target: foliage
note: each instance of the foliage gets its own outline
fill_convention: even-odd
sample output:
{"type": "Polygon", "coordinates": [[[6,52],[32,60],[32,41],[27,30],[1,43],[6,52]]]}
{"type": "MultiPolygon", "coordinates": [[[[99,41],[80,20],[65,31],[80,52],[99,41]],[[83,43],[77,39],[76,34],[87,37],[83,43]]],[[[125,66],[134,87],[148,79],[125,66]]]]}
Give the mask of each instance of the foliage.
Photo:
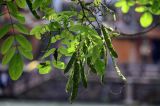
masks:
{"type": "MultiPolygon", "coordinates": [[[[10,19],[10,24],[3,25],[0,29],[0,39],[5,39],[1,47],[1,54],[3,55],[2,64],[5,65],[9,64],[9,74],[12,80],[17,80],[22,75],[23,71],[24,62],[24,58],[31,60],[33,59],[32,46],[30,42],[27,38],[30,34],[31,35],[40,40],[45,36],[49,37],[48,46],[43,56],[39,60],[40,62],[38,66],[39,72],[41,74],[46,74],[50,72],[52,67],[50,66],[63,70],[65,74],[69,72],[68,81],[66,87],[66,92],[70,93],[70,100],[72,101],[77,97],[78,87],[81,81],[85,89],[87,86],[87,71],[91,71],[99,76],[102,82],[105,74],[105,71],[107,67],[108,55],[112,56],[113,65],[119,76],[124,80],[127,80],[120,71],[117,65],[115,59],[119,57],[114,49],[111,41],[113,37],[119,35],[119,34],[104,25],[100,21],[96,16],[96,13],[101,12],[102,17],[106,12],[111,13],[115,12],[112,10],[103,3],[103,0],[95,0],[92,2],[85,2],[82,0],[72,0],[74,5],[72,9],[68,11],[57,12],[52,8],[50,8],[51,0],[0,0],[0,6],[3,6],[7,8],[10,19]],[[37,20],[44,20],[48,22],[47,24],[41,24],[36,26],[30,31],[25,26],[25,16],[19,10],[25,8],[29,8],[30,11],[37,20]],[[51,48],[51,45],[55,45],[58,41],[61,45],[57,48],[51,48]],[[67,64],[65,63],[62,58],[65,57],[71,57],[67,64]],[[80,6],[80,11],[76,10],[75,6],[80,6]],[[7,36],[8,31],[12,31],[12,33],[7,36]],[[54,59],[49,59],[50,55],[54,57],[54,59]],[[84,67],[88,67],[89,70],[85,70],[84,67]]],[[[124,14],[128,13],[131,7],[135,6],[135,11],[141,13],[140,22],[141,26],[145,28],[150,26],[152,24],[154,15],[160,15],[160,0],[119,0],[115,3],[115,7],[120,8],[124,14]]],[[[5,15],[5,13],[1,13],[0,16],[5,15]]],[[[115,14],[112,15],[115,17],[115,14]]]]}
{"type": "Polygon", "coordinates": [[[158,0],[119,0],[119,1],[115,3],[116,8],[117,7],[120,7],[123,13],[128,13],[128,12],[131,7],[136,5],[135,10],[135,11],[140,13],[142,14],[140,18],[140,23],[144,28],[148,27],[152,24],[153,20],[153,16],[156,15],[160,15],[160,4],[159,6],[160,1],[158,0]]]}

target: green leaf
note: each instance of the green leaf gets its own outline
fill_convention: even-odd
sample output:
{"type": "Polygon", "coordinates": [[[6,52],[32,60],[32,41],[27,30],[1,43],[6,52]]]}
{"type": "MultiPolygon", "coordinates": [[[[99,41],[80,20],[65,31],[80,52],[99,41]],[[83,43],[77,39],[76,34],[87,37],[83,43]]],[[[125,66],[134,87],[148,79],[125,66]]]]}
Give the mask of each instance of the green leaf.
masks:
{"type": "Polygon", "coordinates": [[[3,43],[1,49],[1,53],[4,54],[10,49],[13,43],[14,39],[14,37],[12,36],[8,37],[3,43]]]}
{"type": "Polygon", "coordinates": [[[11,15],[21,23],[24,24],[25,23],[25,19],[24,15],[20,13],[16,13],[15,15],[15,13],[11,13],[11,15]]]}
{"type": "Polygon", "coordinates": [[[121,9],[123,13],[128,13],[128,12],[130,8],[130,5],[129,7],[126,3],[125,5],[123,5],[121,9]]]}
{"type": "Polygon", "coordinates": [[[95,22],[96,21],[95,17],[90,17],[88,18],[91,22],[95,22]]]}
{"type": "Polygon", "coordinates": [[[101,0],[94,0],[94,4],[97,6],[103,1],[101,0]]]}
{"type": "Polygon", "coordinates": [[[49,56],[54,53],[54,51],[57,49],[53,48],[49,50],[43,55],[42,59],[43,59],[49,56]]]}
{"type": "Polygon", "coordinates": [[[15,54],[11,60],[9,64],[9,74],[12,80],[16,80],[19,79],[23,72],[23,68],[24,64],[20,54],[15,54]]]}
{"type": "Polygon", "coordinates": [[[92,48],[88,47],[89,48],[91,48],[87,50],[90,51],[88,54],[89,57],[92,57],[91,60],[93,64],[94,64],[97,59],[97,58],[101,57],[101,51],[103,46],[102,45],[98,45],[96,46],[90,47],[92,48]]]}
{"type": "Polygon", "coordinates": [[[38,25],[39,26],[36,26],[30,31],[30,35],[35,35],[37,39],[41,39],[41,34],[42,26],[38,25]]]}
{"type": "Polygon", "coordinates": [[[15,0],[17,5],[19,6],[17,7],[24,8],[26,7],[26,0],[15,0]]]}
{"type": "Polygon", "coordinates": [[[31,44],[24,36],[20,35],[16,35],[16,39],[19,44],[25,49],[29,51],[32,51],[32,45],[31,44]]]}
{"type": "Polygon", "coordinates": [[[33,35],[40,34],[41,29],[42,31],[42,26],[40,25],[35,26],[31,31],[30,34],[33,35]]]}
{"type": "Polygon", "coordinates": [[[57,36],[53,36],[51,39],[51,43],[54,43],[61,39],[61,36],[59,35],[55,35],[57,36]]]}
{"type": "Polygon", "coordinates": [[[65,69],[65,63],[60,61],[53,61],[53,66],[58,69],[65,69]]]}
{"type": "Polygon", "coordinates": [[[49,61],[46,62],[42,64],[41,62],[38,66],[38,72],[41,74],[47,74],[51,72],[51,68],[52,69],[49,61]]]}
{"type": "Polygon", "coordinates": [[[11,26],[7,24],[5,24],[0,30],[0,39],[5,36],[10,29],[11,26]]]}
{"type": "Polygon", "coordinates": [[[72,26],[71,26],[69,30],[77,33],[80,32],[86,32],[85,27],[86,26],[80,25],[74,25],[72,26]]]}
{"type": "Polygon", "coordinates": [[[159,6],[160,2],[160,1],[154,1],[153,6],[152,4],[151,8],[148,8],[151,13],[155,15],[160,15],[160,4],[159,6]]]}
{"type": "Polygon", "coordinates": [[[73,54],[66,67],[64,71],[64,73],[66,73],[71,69],[72,65],[74,62],[76,58],[76,53],[73,53],[73,54]]]}
{"type": "Polygon", "coordinates": [[[92,63],[90,58],[87,58],[87,64],[92,72],[94,73],[98,73],[97,72],[93,64],[92,63]]]}
{"type": "Polygon", "coordinates": [[[70,53],[68,54],[73,53],[76,51],[76,48],[79,43],[77,40],[72,40],[74,41],[69,41],[67,45],[68,46],[67,51],[67,53],[70,53]]]}
{"type": "Polygon", "coordinates": [[[18,9],[16,5],[11,1],[9,2],[7,2],[7,6],[9,10],[10,13],[13,14],[17,14],[18,13],[18,9]]]}
{"type": "Polygon", "coordinates": [[[115,7],[121,7],[122,12],[124,13],[128,13],[128,12],[130,8],[130,6],[132,6],[136,3],[134,1],[120,0],[119,1],[115,3],[115,7]]]}
{"type": "Polygon", "coordinates": [[[62,46],[58,48],[59,53],[60,53],[66,56],[71,56],[72,54],[73,53],[68,53],[68,51],[66,47],[62,46]]]}
{"type": "Polygon", "coordinates": [[[135,1],[127,1],[128,5],[130,6],[134,6],[135,5],[135,1]]]}
{"type": "Polygon", "coordinates": [[[26,58],[30,60],[34,59],[33,58],[33,56],[32,52],[25,49],[19,46],[18,49],[21,54],[26,58]]]}
{"type": "Polygon", "coordinates": [[[139,13],[146,11],[146,7],[144,6],[139,6],[141,7],[136,7],[135,10],[137,12],[141,12],[139,13]]]}
{"type": "Polygon", "coordinates": [[[32,4],[33,10],[34,10],[40,7],[41,4],[42,6],[43,0],[34,0],[33,5],[32,4]]]}
{"type": "Polygon", "coordinates": [[[4,65],[8,64],[14,55],[16,50],[16,48],[14,47],[12,48],[10,48],[3,58],[2,61],[3,66],[4,65]]]}
{"type": "Polygon", "coordinates": [[[145,12],[145,14],[144,12],[140,18],[140,22],[141,26],[145,28],[150,26],[151,25],[153,21],[153,17],[151,13],[149,12],[145,12]]]}
{"type": "Polygon", "coordinates": [[[119,1],[115,3],[115,7],[121,7],[127,2],[124,0],[119,0],[119,1]]]}
{"type": "MultiPolygon", "coordinates": [[[[137,3],[145,5],[148,4],[150,2],[150,0],[138,0],[136,1],[137,3]]],[[[152,1],[152,0],[151,1],[152,1]]]]}
{"type": "Polygon", "coordinates": [[[14,28],[18,31],[22,33],[27,35],[28,33],[29,35],[29,32],[27,28],[26,29],[25,25],[18,23],[16,24],[14,24],[14,28]]]}

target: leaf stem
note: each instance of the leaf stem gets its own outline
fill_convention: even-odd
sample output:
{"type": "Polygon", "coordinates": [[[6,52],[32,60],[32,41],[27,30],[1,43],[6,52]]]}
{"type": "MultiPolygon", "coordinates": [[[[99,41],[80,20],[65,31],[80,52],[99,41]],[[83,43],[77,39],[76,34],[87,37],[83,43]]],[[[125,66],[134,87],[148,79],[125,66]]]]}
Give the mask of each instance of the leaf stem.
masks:
{"type": "Polygon", "coordinates": [[[15,35],[14,24],[12,19],[10,11],[8,5],[6,5],[9,16],[10,21],[12,26],[12,30],[14,34],[15,37],[15,35]]]}

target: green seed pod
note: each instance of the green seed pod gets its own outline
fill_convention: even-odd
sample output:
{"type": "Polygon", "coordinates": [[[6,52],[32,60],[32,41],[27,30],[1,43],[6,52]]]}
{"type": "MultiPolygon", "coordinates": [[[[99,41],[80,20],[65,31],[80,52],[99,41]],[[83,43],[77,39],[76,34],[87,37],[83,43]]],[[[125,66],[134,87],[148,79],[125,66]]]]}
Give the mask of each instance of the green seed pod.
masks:
{"type": "Polygon", "coordinates": [[[76,52],[74,53],[73,54],[71,58],[64,71],[64,73],[66,73],[71,69],[72,65],[74,62],[76,58],[76,52]]]}
{"type": "Polygon", "coordinates": [[[67,93],[71,92],[73,84],[73,79],[72,81],[73,77],[74,71],[72,70],[69,75],[69,78],[67,82],[66,87],[65,89],[67,93]]]}
{"type": "Polygon", "coordinates": [[[87,79],[86,75],[84,71],[84,67],[82,61],[80,61],[80,70],[82,83],[85,88],[87,88],[87,79]]]}
{"type": "Polygon", "coordinates": [[[77,96],[79,84],[80,74],[80,64],[78,60],[77,59],[74,63],[74,68],[73,72],[74,70],[73,79],[73,86],[70,99],[71,103],[74,99],[75,101],[75,99],[77,96]]]}
{"type": "Polygon", "coordinates": [[[116,58],[118,58],[118,56],[116,52],[113,47],[112,42],[111,44],[111,39],[107,33],[103,25],[102,28],[102,32],[104,36],[105,41],[109,50],[111,55],[116,58]]]}

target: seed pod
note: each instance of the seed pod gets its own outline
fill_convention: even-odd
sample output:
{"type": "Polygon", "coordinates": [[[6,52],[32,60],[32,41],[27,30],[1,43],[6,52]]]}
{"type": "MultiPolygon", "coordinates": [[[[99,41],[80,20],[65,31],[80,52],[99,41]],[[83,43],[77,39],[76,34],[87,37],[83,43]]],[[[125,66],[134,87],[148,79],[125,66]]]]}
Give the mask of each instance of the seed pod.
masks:
{"type": "Polygon", "coordinates": [[[82,83],[85,88],[87,88],[87,79],[86,75],[84,71],[84,67],[82,61],[80,61],[80,70],[82,83]]]}
{"type": "Polygon", "coordinates": [[[118,56],[116,52],[113,47],[113,45],[112,45],[110,36],[108,35],[104,27],[105,26],[102,26],[102,30],[104,37],[106,43],[111,55],[116,58],[118,58],[118,56]]]}
{"type": "Polygon", "coordinates": [[[102,84],[104,84],[104,75],[101,75],[100,78],[102,84]]]}
{"type": "Polygon", "coordinates": [[[64,71],[64,73],[66,73],[71,69],[72,65],[74,62],[76,58],[76,52],[74,53],[73,54],[71,58],[64,71]]]}
{"type": "Polygon", "coordinates": [[[55,60],[56,60],[57,63],[58,57],[58,49],[56,47],[56,50],[55,50],[53,55],[55,60]]]}
{"type": "Polygon", "coordinates": [[[83,45],[83,53],[86,54],[87,52],[87,47],[85,43],[83,45]]]}
{"type": "Polygon", "coordinates": [[[73,69],[70,73],[69,78],[67,82],[66,87],[65,89],[67,93],[71,92],[73,84],[73,79],[72,81],[74,72],[73,69]]]}
{"type": "Polygon", "coordinates": [[[70,99],[71,103],[74,99],[75,101],[75,99],[77,96],[79,84],[80,74],[79,70],[80,72],[80,66],[79,61],[76,60],[74,63],[74,68],[73,72],[74,70],[73,79],[73,86],[70,99]]]}

